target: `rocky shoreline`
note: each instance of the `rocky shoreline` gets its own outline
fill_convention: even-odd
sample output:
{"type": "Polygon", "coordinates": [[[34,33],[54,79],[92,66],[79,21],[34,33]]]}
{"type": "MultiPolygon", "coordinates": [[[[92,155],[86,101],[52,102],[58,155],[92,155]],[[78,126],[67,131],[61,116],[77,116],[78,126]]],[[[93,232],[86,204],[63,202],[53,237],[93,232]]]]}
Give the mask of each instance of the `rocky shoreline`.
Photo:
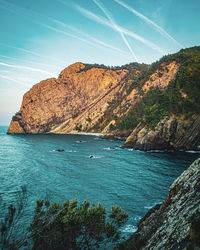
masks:
{"type": "Polygon", "coordinates": [[[138,225],[138,229],[125,244],[122,249],[135,249],[140,250],[152,249],[156,250],[163,249],[200,249],[200,233],[199,229],[200,221],[200,157],[185,171],[174,182],[169,189],[166,200],[152,208],[148,212],[140,221],[138,225]]]}
{"type": "Polygon", "coordinates": [[[154,150],[185,150],[183,151],[189,150],[193,150],[198,151],[200,148],[200,116],[196,116],[190,120],[184,120],[179,118],[173,117],[167,118],[158,123],[154,130],[144,127],[140,124],[135,128],[122,147],[133,148],[139,150],[147,151],[154,150]]]}

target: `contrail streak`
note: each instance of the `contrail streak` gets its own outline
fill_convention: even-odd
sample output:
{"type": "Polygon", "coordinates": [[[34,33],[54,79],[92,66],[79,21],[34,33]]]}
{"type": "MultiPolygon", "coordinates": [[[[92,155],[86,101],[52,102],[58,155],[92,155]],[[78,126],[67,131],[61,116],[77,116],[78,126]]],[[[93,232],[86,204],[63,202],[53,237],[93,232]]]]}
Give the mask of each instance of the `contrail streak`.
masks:
{"type": "Polygon", "coordinates": [[[118,26],[114,21],[113,19],[106,9],[106,8],[101,5],[97,0],[92,0],[103,12],[110,21],[113,26],[118,32],[126,45],[128,48],[134,59],[138,62],[138,60],[130,45],[124,35],[118,27],[118,26]]]}
{"type": "MultiPolygon", "coordinates": [[[[63,31],[51,26],[41,22],[34,20],[30,18],[30,15],[27,15],[27,12],[23,17],[41,26],[54,31],[71,37],[75,39],[79,40],[83,42],[100,48],[104,48],[106,47],[113,50],[117,51],[126,55],[127,57],[127,53],[124,51],[116,47],[103,42],[94,38],[92,40],[95,42],[92,42],[80,37],[67,32],[63,31]],[[99,44],[96,44],[97,43],[99,44]],[[100,45],[102,46],[99,46],[100,45]]],[[[47,16],[42,15],[33,11],[30,11],[33,17],[38,16],[42,17],[54,22],[56,20],[47,16]]],[[[34,55],[40,56],[42,56],[38,54],[29,50],[24,49],[15,47],[13,45],[13,48],[23,51],[27,53],[30,53],[34,55]]],[[[3,7],[9,10],[17,14],[15,10],[15,4],[8,4],[10,6],[9,8],[5,7],[3,7]],[[14,9],[10,9],[13,8],[14,8],[14,9]]],[[[27,10],[21,7],[16,6],[16,8],[20,10],[27,11],[27,10]]],[[[0,0],[1,3],[7,4],[3,0],[0,0]]],[[[54,60],[58,60],[54,58],[54,60]]],[[[60,3],[64,4],[63,2],[60,3]]],[[[42,57],[44,57],[43,55],[42,57]]]]}
{"type": "Polygon", "coordinates": [[[116,2],[120,5],[127,9],[131,12],[135,14],[135,15],[139,17],[147,23],[149,24],[157,31],[162,35],[167,38],[171,40],[181,48],[185,47],[182,45],[177,41],[161,27],[145,16],[139,12],[137,11],[133,8],[129,6],[120,0],[113,0],[116,2]]]}
{"type": "Polygon", "coordinates": [[[50,75],[51,77],[55,77],[55,74],[39,69],[30,67],[22,66],[18,65],[8,64],[1,62],[0,61],[0,65],[3,66],[11,68],[20,69],[22,69],[32,71],[43,73],[50,75]]]}
{"type": "Polygon", "coordinates": [[[15,60],[22,62],[34,64],[41,65],[47,67],[54,67],[55,68],[59,66],[49,64],[41,63],[40,63],[36,61],[32,61],[21,59],[14,57],[7,56],[0,54],[0,58],[1,57],[8,59],[15,60]]]}
{"type": "Polygon", "coordinates": [[[14,79],[19,81],[28,82],[34,83],[35,81],[35,79],[28,77],[21,76],[18,72],[14,72],[8,69],[9,70],[1,69],[0,68],[0,73],[5,75],[6,73],[6,76],[10,77],[10,76],[14,79]]]}
{"type": "Polygon", "coordinates": [[[31,50],[26,49],[22,48],[9,45],[8,44],[0,43],[0,45],[10,48],[21,51],[25,53],[31,54],[38,57],[42,58],[46,58],[47,59],[56,61],[60,63],[65,63],[64,61],[58,60],[58,59],[43,55],[42,55],[31,50]]]}
{"type": "MultiPolygon", "coordinates": [[[[43,26],[49,29],[65,35],[76,39],[91,45],[95,46],[100,47],[99,45],[94,43],[90,41],[80,37],[67,32],[63,31],[51,26],[44,24],[40,24],[43,26]]],[[[101,47],[102,49],[102,46],[101,47]]]]}
{"type": "Polygon", "coordinates": [[[95,42],[90,41],[78,36],[65,31],[60,30],[52,26],[42,23],[40,23],[40,25],[46,28],[65,35],[81,41],[83,42],[91,45],[94,46],[101,48],[106,48],[106,47],[110,49],[114,50],[123,54],[127,55],[128,54],[124,51],[116,47],[109,44],[103,42],[88,35],[89,38],[95,42]]]}
{"type": "MultiPolygon", "coordinates": [[[[126,54],[127,56],[127,52],[124,51],[116,47],[102,41],[78,29],[72,26],[66,24],[62,22],[55,19],[54,18],[54,22],[58,23],[58,24],[63,26],[64,27],[69,29],[86,37],[87,37],[95,43],[92,43],[95,47],[96,46],[98,45],[96,43],[100,44],[101,46],[98,46],[99,47],[103,48],[101,47],[103,46],[104,47],[111,48],[109,49],[115,50],[125,55],[126,54]]],[[[91,44],[91,41],[85,40],[84,38],[84,42],[90,43],[91,44]]],[[[71,33],[70,34],[71,36],[71,33]]]]}
{"type": "Polygon", "coordinates": [[[23,86],[29,87],[31,86],[20,81],[18,81],[10,77],[0,74],[0,78],[6,79],[7,80],[12,81],[19,84],[23,86]]]}
{"type": "MultiPolygon", "coordinates": [[[[124,28],[118,25],[118,29],[123,33],[141,42],[146,45],[152,49],[156,50],[158,52],[162,55],[164,55],[167,53],[164,51],[159,47],[153,43],[146,39],[140,36],[135,33],[124,28]]],[[[116,30],[114,26],[111,24],[104,18],[93,13],[83,8],[78,5],[75,5],[75,8],[81,13],[88,18],[97,22],[101,24],[109,27],[115,30],[116,30]]]]}

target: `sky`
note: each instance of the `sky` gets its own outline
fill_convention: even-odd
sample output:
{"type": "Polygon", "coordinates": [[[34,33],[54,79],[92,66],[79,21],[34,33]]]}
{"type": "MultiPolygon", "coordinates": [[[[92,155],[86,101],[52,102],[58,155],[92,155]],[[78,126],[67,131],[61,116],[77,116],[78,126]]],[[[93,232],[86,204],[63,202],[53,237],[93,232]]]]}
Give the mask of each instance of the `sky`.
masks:
{"type": "Polygon", "coordinates": [[[33,85],[45,79],[58,76],[61,71],[68,66],[76,62],[105,64],[111,66],[123,65],[132,62],[147,63],[149,64],[159,59],[164,55],[174,53],[185,47],[200,46],[200,34],[199,30],[200,24],[200,0],[103,0],[0,0],[0,117],[0,125],[8,125],[12,117],[20,108],[23,96],[33,85]]]}

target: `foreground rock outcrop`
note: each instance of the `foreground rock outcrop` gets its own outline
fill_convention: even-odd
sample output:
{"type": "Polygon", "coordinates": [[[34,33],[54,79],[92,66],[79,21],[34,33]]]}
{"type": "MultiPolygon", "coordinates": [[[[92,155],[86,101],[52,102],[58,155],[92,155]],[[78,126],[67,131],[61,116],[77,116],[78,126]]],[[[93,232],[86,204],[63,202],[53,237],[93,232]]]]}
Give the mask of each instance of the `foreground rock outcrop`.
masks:
{"type": "Polygon", "coordinates": [[[184,171],[180,177],[176,179],[169,189],[167,197],[162,204],[157,205],[150,210],[139,223],[138,229],[127,243],[126,249],[152,249],[156,250],[161,249],[200,249],[200,159],[198,159],[185,171],[184,171]]]}
{"type": "Polygon", "coordinates": [[[154,130],[149,129],[145,127],[140,124],[135,128],[124,144],[124,147],[128,147],[144,151],[155,150],[199,150],[200,140],[200,116],[196,116],[192,119],[188,120],[184,120],[180,118],[174,117],[166,118],[159,122],[154,130]]]}

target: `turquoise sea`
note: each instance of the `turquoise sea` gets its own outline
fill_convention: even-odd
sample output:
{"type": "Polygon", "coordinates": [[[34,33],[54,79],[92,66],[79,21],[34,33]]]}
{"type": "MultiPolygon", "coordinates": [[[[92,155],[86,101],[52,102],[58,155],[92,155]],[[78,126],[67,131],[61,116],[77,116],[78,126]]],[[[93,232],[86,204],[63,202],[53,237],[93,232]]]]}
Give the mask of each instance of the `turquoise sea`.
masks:
{"type": "Polygon", "coordinates": [[[131,233],[136,230],[138,221],[151,207],[165,199],[168,189],[172,183],[199,155],[198,153],[174,152],[143,152],[120,148],[124,142],[102,139],[101,137],[88,135],[6,135],[7,127],[0,127],[0,200],[4,207],[0,213],[1,218],[5,215],[6,206],[11,203],[15,204],[17,196],[22,186],[27,186],[28,202],[23,215],[21,222],[25,225],[29,223],[32,217],[36,200],[47,198],[52,201],[61,202],[75,198],[81,201],[87,198],[92,202],[96,203],[101,202],[109,210],[113,204],[121,206],[129,215],[129,219],[126,225],[122,229],[124,233],[131,233]],[[59,149],[65,150],[61,152],[55,151],[59,149]]]}

